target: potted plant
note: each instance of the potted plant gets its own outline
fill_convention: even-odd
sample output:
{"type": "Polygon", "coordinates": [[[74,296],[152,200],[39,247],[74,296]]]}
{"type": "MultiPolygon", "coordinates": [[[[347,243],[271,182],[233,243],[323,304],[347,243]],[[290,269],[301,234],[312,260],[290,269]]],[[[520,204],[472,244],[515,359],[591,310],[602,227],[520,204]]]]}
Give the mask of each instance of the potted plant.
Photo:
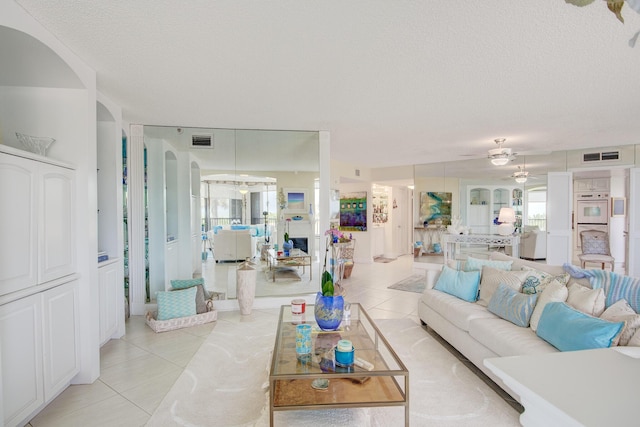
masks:
{"type": "Polygon", "coordinates": [[[314,309],[315,318],[318,325],[322,330],[330,331],[338,329],[342,320],[344,308],[344,299],[341,293],[341,289],[338,285],[334,285],[333,276],[326,270],[327,255],[329,248],[333,241],[332,238],[328,240],[324,259],[323,272],[321,278],[321,291],[317,293],[314,309]]]}

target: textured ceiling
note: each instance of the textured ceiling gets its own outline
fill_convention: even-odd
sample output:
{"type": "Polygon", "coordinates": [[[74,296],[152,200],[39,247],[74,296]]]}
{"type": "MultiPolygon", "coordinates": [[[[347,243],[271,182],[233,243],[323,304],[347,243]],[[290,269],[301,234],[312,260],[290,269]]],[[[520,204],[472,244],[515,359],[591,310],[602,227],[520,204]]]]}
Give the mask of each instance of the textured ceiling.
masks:
{"type": "Polygon", "coordinates": [[[581,9],[559,0],[463,1],[407,0],[276,0],[272,1],[154,0],[20,0],[16,1],[97,72],[98,90],[122,107],[125,120],[132,123],[192,127],[313,130],[330,130],[332,157],[367,167],[392,166],[460,159],[462,155],[484,156],[496,137],[507,137],[506,145],[519,152],[640,143],[640,46],[631,47],[640,28],[640,15],[624,7],[625,25],[616,20],[601,0],[581,9]]]}

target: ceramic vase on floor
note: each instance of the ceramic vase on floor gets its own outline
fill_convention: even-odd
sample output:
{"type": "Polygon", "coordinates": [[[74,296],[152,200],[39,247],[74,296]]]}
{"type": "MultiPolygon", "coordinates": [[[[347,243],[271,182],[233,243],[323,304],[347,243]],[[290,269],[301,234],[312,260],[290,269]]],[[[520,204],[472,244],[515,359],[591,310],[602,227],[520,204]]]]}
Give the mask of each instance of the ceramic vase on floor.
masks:
{"type": "Polygon", "coordinates": [[[241,264],[236,273],[236,294],[242,316],[251,314],[253,304],[255,297],[257,270],[252,267],[249,263],[245,262],[241,264]]]}
{"type": "Polygon", "coordinates": [[[321,292],[318,292],[316,297],[314,309],[315,318],[318,325],[322,330],[330,331],[338,329],[342,320],[344,308],[344,298],[341,296],[323,296],[321,292]]]}

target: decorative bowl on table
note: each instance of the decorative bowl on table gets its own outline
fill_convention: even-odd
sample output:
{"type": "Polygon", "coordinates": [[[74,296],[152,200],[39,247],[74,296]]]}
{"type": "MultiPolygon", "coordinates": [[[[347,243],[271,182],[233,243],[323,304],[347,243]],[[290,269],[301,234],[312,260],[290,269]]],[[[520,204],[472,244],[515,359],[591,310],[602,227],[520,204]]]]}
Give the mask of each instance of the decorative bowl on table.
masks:
{"type": "Polygon", "coordinates": [[[56,140],[48,137],[39,137],[27,135],[16,132],[16,135],[19,141],[27,150],[31,152],[42,156],[46,156],[46,152],[49,147],[56,140]]]}
{"type": "Polygon", "coordinates": [[[298,216],[293,216],[292,219],[296,221],[302,220],[303,219],[302,216],[296,215],[298,216]]]}

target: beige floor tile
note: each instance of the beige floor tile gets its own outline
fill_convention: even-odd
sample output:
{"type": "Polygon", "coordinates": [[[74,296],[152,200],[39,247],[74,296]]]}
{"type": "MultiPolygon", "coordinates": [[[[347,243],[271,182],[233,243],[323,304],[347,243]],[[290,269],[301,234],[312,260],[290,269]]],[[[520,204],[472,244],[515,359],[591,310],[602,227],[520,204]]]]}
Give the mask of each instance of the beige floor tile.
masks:
{"type": "Polygon", "coordinates": [[[157,376],[145,383],[123,392],[121,395],[151,415],[155,410],[180,375],[182,371],[171,371],[169,373],[157,376]]]}
{"type": "Polygon", "coordinates": [[[148,354],[148,352],[129,342],[121,339],[115,339],[107,342],[100,350],[100,358],[101,370],[120,363],[127,362],[134,359],[148,354]]]}
{"type": "Polygon", "coordinates": [[[182,371],[181,367],[162,358],[156,355],[151,354],[134,359],[125,364],[121,364],[106,368],[101,373],[100,380],[119,393],[123,392],[144,384],[150,381],[157,376],[182,371]]]}
{"type": "Polygon", "coordinates": [[[85,385],[72,385],[66,389],[44,409],[38,415],[35,419],[40,419],[44,417],[48,419],[52,418],[87,407],[118,395],[117,393],[97,379],[93,384],[85,385]]]}
{"type": "Polygon", "coordinates": [[[84,427],[88,426],[95,427],[134,427],[143,426],[150,417],[147,413],[130,402],[121,396],[117,395],[80,409],[63,413],[41,413],[30,422],[35,427],[84,427]]]}

